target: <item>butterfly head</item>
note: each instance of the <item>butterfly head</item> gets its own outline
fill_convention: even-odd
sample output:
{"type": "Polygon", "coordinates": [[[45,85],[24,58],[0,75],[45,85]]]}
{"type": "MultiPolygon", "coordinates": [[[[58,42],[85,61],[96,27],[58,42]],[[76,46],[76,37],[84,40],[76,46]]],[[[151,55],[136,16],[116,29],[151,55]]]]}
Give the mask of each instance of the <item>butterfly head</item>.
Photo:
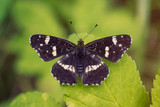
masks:
{"type": "Polygon", "coordinates": [[[84,42],[81,38],[78,42],[78,45],[76,46],[80,47],[84,47],[84,42]]]}
{"type": "Polygon", "coordinates": [[[84,53],[84,42],[81,38],[78,42],[77,49],[77,55],[80,57],[82,57],[84,53]]]}

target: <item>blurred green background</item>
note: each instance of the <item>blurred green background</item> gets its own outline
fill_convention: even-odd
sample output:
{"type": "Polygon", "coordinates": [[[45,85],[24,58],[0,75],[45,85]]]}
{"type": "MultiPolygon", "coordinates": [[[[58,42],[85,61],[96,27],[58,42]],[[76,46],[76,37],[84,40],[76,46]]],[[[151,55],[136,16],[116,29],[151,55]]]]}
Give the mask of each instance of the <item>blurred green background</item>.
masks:
{"type": "MultiPolygon", "coordinates": [[[[78,33],[87,33],[93,28],[95,24],[100,25],[91,33],[98,38],[121,34],[128,34],[132,36],[133,40],[131,48],[127,52],[133,59],[136,63],[141,76],[141,79],[146,88],[149,93],[156,73],[160,67],[160,1],[158,0],[98,0],[31,0],[0,0],[0,103],[12,100],[16,96],[21,93],[34,90],[37,90],[48,93],[55,98],[58,102],[62,103],[63,96],[62,91],[59,84],[51,75],[50,69],[57,59],[48,62],[44,62],[40,59],[35,51],[31,47],[29,43],[29,39],[31,35],[36,34],[45,34],[67,39],[70,35],[74,33],[72,26],[69,24],[69,20],[72,20],[74,26],[78,33]]],[[[87,38],[93,40],[89,35],[87,38]]],[[[75,37],[75,41],[78,41],[77,37],[75,37]]]]}

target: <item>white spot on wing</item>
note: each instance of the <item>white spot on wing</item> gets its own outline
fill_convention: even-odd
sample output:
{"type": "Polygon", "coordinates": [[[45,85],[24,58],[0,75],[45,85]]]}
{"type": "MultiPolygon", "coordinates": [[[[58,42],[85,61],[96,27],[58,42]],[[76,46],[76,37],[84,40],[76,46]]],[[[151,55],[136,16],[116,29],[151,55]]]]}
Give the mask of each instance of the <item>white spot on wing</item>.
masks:
{"type": "Polygon", "coordinates": [[[68,82],[66,85],[70,85],[68,82]]]}
{"type": "Polygon", "coordinates": [[[56,46],[55,47],[54,45],[52,49],[56,51],[56,46]]]}
{"type": "Polygon", "coordinates": [[[88,84],[83,84],[86,86],[88,86],[88,84]]]}
{"type": "Polygon", "coordinates": [[[109,51],[109,47],[107,45],[105,48],[106,51],[109,51]]]}
{"type": "Polygon", "coordinates": [[[52,52],[53,50],[52,55],[55,56],[57,55],[56,46],[53,46],[52,49],[53,49],[52,52]]]}
{"type": "Polygon", "coordinates": [[[102,62],[96,65],[90,65],[85,68],[85,72],[87,73],[91,71],[96,70],[104,63],[102,62]]]}
{"type": "Polygon", "coordinates": [[[113,36],[112,38],[112,42],[114,43],[115,46],[117,43],[117,41],[116,36],[113,36]]]}
{"type": "Polygon", "coordinates": [[[50,36],[46,36],[45,41],[46,44],[48,44],[50,40],[50,36]]]}
{"type": "Polygon", "coordinates": [[[105,57],[108,57],[109,55],[109,47],[107,45],[105,48],[105,57]]]}
{"type": "Polygon", "coordinates": [[[43,46],[43,44],[40,44],[40,46],[43,46]]]}
{"type": "Polygon", "coordinates": [[[52,54],[54,56],[58,55],[57,54],[56,51],[53,51],[52,54]]]}
{"type": "Polygon", "coordinates": [[[67,69],[69,66],[70,65],[64,65],[64,69],[67,69]]]}
{"type": "Polygon", "coordinates": [[[119,44],[119,47],[122,47],[122,44],[119,44]]]}
{"type": "Polygon", "coordinates": [[[39,38],[41,38],[41,35],[39,35],[39,38]]]}
{"type": "Polygon", "coordinates": [[[68,70],[75,73],[75,69],[74,66],[70,65],[68,65],[64,64],[59,61],[56,62],[60,65],[60,66],[66,70],[68,70]]]}
{"type": "Polygon", "coordinates": [[[96,56],[94,55],[90,56],[93,58],[96,56]]]}

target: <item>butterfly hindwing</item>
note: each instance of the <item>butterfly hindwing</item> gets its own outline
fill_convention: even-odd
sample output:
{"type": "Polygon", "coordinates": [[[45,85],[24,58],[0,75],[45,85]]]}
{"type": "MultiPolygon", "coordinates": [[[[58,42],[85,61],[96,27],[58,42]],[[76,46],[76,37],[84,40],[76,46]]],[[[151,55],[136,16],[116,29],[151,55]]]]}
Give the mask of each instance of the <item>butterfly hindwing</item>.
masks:
{"type": "Polygon", "coordinates": [[[124,53],[130,46],[132,41],[130,36],[128,35],[115,35],[117,36],[112,36],[104,38],[97,40],[96,40],[85,45],[85,48],[91,53],[95,54],[104,58],[112,62],[116,62],[121,59],[121,58],[124,53]]]}
{"type": "Polygon", "coordinates": [[[75,55],[70,53],[65,55],[55,63],[52,68],[52,72],[53,76],[57,78],[60,82],[62,84],[68,84],[72,85],[70,84],[76,84],[77,82],[77,78],[76,67],[75,63],[76,65],[75,55]]]}
{"type": "Polygon", "coordinates": [[[100,85],[102,81],[106,78],[109,72],[109,70],[106,64],[96,55],[87,55],[84,60],[84,69],[85,67],[82,79],[83,84],[92,85],[90,84],[95,85],[100,85]]]}
{"type": "Polygon", "coordinates": [[[74,50],[76,46],[76,45],[66,40],[59,38],[51,36],[45,35],[37,34],[32,36],[31,35],[30,42],[30,43],[33,49],[34,48],[36,50],[39,55],[44,61],[48,61],[60,56],[68,53],[74,50]]]}

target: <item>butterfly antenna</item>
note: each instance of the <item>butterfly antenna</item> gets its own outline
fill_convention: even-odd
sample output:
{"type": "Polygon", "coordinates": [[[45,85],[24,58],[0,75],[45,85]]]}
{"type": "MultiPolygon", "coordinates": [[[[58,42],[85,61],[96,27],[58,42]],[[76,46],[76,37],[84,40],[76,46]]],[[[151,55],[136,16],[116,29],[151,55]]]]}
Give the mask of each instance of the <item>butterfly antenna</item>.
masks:
{"type": "Polygon", "coordinates": [[[83,38],[83,40],[95,29],[98,25],[97,23],[92,30],[83,38]]]}
{"type": "Polygon", "coordinates": [[[69,20],[70,24],[72,25],[73,29],[76,34],[78,38],[79,39],[80,39],[73,25],[71,20],[69,20]]]}

